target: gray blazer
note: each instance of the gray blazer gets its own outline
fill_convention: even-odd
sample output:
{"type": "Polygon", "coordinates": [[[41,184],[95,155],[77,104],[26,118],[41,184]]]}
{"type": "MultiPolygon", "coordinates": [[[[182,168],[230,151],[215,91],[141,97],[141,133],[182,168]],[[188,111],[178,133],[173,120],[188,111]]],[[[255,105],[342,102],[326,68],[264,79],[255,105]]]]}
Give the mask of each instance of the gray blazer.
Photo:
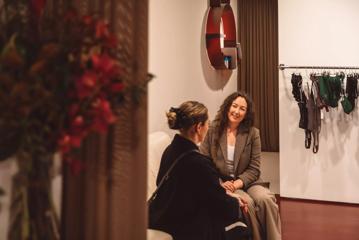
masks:
{"type": "MultiPolygon", "coordinates": [[[[244,184],[244,189],[246,189],[252,185],[257,184],[262,184],[263,182],[260,178],[261,170],[260,172],[261,152],[261,144],[259,131],[256,127],[251,127],[248,133],[242,133],[238,132],[236,139],[234,157],[234,166],[236,179],[241,179],[244,184]]],[[[222,174],[229,175],[225,161],[227,158],[227,138],[225,133],[220,136],[219,143],[219,147],[215,147],[216,141],[215,130],[216,126],[211,126],[205,138],[200,147],[200,151],[204,154],[212,158],[222,174]]]]}

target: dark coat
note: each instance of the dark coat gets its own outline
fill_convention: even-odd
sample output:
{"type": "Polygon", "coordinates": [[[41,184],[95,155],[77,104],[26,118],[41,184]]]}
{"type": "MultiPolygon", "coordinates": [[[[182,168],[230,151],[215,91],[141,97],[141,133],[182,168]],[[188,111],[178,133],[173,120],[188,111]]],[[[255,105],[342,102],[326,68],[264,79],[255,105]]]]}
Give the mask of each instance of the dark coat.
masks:
{"type": "MultiPolygon", "coordinates": [[[[238,201],[234,198],[227,195],[219,183],[219,173],[215,167],[211,159],[197,152],[191,152],[179,161],[172,171],[169,178],[158,193],[157,197],[151,205],[150,212],[150,228],[161,230],[167,232],[173,236],[175,240],[220,240],[224,239],[224,228],[227,224],[235,222],[239,218],[240,212],[238,201]]],[[[171,144],[167,147],[162,156],[157,182],[157,185],[176,158],[183,153],[189,150],[199,148],[191,141],[186,139],[180,135],[176,135],[171,144]]]]}

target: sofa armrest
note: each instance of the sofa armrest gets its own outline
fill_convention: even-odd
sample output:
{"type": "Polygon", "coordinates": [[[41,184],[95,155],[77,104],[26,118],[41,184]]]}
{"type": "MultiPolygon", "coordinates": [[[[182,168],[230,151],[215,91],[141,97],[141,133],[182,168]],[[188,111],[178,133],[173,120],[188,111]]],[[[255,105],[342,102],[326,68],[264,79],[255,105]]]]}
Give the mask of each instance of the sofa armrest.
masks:
{"type": "Polygon", "coordinates": [[[173,238],[167,233],[157,230],[151,229],[147,229],[147,240],[173,240],[173,238]]]}
{"type": "Polygon", "coordinates": [[[147,168],[148,166],[147,178],[148,182],[147,189],[147,198],[148,200],[154,191],[155,191],[156,187],[156,180],[160,164],[162,154],[166,147],[170,144],[171,140],[170,136],[167,133],[158,131],[159,132],[154,132],[150,134],[149,133],[148,142],[148,163],[147,168]]]}

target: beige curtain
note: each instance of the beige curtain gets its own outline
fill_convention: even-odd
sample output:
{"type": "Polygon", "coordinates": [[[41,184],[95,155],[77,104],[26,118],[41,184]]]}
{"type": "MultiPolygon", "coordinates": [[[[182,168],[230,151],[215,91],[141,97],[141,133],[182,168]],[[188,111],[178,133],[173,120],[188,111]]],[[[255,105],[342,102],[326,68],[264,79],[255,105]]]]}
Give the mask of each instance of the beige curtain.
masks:
{"type": "MultiPolygon", "coordinates": [[[[67,166],[64,170],[64,186],[62,217],[62,239],[71,240],[85,239],[89,240],[126,239],[146,239],[147,213],[146,207],[147,167],[147,97],[145,88],[138,102],[132,100],[133,95],[129,94],[123,107],[119,110],[120,116],[118,123],[105,135],[94,135],[87,139],[80,155],[85,164],[86,169],[77,176],[71,175],[67,166]]],[[[77,6],[82,13],[98,13],[106,18],[119,39],[121,64],[125,75],[125,83],[129,90],[135,85],[144,85],[147,77],[148,7],[148,0],[80,0],[77,6]]]]}
{"type": "Polygon", "coordinates": [[[238,32],[243,54],[243,59],[240,64],[238,75],[238,89],[245,91],[250,94],[254,101],[256,114],[256,126],[260,129],[262,145],[262,150],[275,152],[279,151],[279,130],[278,75],[278,5],[277,0],[238,0],[238,32]]]}

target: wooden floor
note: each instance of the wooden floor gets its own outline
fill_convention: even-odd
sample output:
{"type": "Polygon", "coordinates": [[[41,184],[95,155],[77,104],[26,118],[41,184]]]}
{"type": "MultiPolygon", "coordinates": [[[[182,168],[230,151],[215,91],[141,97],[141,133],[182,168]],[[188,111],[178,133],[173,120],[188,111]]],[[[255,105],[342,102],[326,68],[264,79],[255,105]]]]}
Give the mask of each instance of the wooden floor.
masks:
{"type": "Polygon", "coordinates": [[[292,199],[280,198],[279,201],[282,225],[282,240],[359,240],[359,205],[349,204],[334,203],[319,201],[297,200],[292,199]]]}

